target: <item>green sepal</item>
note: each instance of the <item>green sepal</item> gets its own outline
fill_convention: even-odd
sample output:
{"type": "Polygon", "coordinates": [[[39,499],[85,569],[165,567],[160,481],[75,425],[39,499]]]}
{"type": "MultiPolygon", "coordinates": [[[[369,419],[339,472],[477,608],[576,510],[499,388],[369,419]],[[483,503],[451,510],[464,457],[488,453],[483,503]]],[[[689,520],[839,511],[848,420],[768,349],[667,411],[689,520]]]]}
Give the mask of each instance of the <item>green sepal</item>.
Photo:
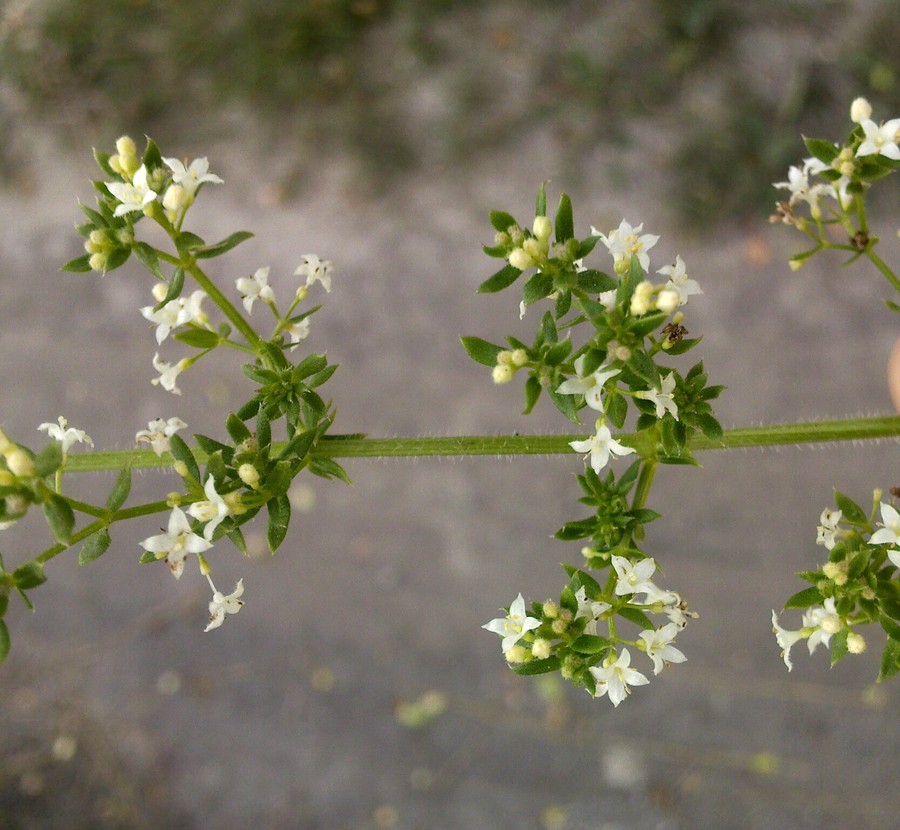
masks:
{"type": "Polygon", "coordinates": [[[483,366],[497,366],[497,355],[504,350],[502,346],[497,346],[484,340],[479,337],[460,337],[459,340],[466,352],[476,363],[480,363],[483,366]]]}
{"type": "Polygon", "coordinates": [[[506,233],[511,226],[516,226],[517,222],[511,214],[503,211],[490,211],[489,220],[493,228],[499,232],[506,233]]]}
{"type": "Polygon", "coordinates": [[[106,504],[107,509],[113,512],[117,511],[125,502],[130,494],[131,484],[131,467],[130,462],[122,468],[112,489],[107,499],[106,504]]]}
{"type": "Polygon", "coordinates": [[[278,373],[255,364],[241,364],[241,370],[244,375],[253,381],[261,385],[265,385],[275,383],[279,383],[280,379],[278,373]]]}
{"type": "Polygon", "coordinates": [[[593,532],[597,524],[595,516],[581,520],[567,523],[554,534],[554,538],[563,541],[572,541],[584,538],[590,536],[593,532]]]}
{"type": "Polygon", "coordinates": [[[239,444],[253,436],[246,424],[233,412],[228,414],[225,425],[228,432],[235,444],[239,444]]]}
{"type": "Polygon", "coordinates": [[[60,269],[59,271],[77,273],[82,273],[89,272],[93,270],[90,264],[90,254],[84,254],[65,263],[60,269]]]}
{"type": "Polygon", "coordinates": [[[784,604],[784,609],[803,609],[823,603],[824,599],[820,591],[815,587],[809,587],[798,592],[791,596],[784,604]]]}
{"type": "Polygon", "coordinates": [[[843,628],[831,638],[830,648],[831,666],[833,666],[846,656],[848,653],[847,643],[849,632],[848,628],[843,628]]]}
{"type": "Polygon", "coordinates": [[[267,503],[269,517],[267,531],[267,542],[270,550],[273,554],[282,543],[287,533],[290,520],[291,508],[289,497],[285,494],[270,499],[267,503]]]}
{"type": "MultiPolygon", "coordinates": [[[[882,655],[879,674],[877,678],[877,682],[881,682],[893,678],[900,670],[900,641],[889,637],[886,642],[882,655]]],[[[0,631],[0,636],[2,636],[2,631],[0,631]]]]}
{"type": "Polygon", "coordinates": [[[537,192],[535,206],[535,216],[546,216],[547,209],[546,192],[545,183],[542,183],[537,192]]]}
{"type": "Polygon", "coordinates": [[[52,475],[62,466],[63,458],[62,447],[60,441],[52,440],[35,456],[33,462],[36,475],[43,478],[52,475]]]}
{"type": "Polygon", "coordinates": [[[618,615],[639,626],[643,629],[655,629],[655,625],[644,612],[632,606],[624,606],[617,611],[618,615]]]}
{"type": "Polygon", "coordinates": [[[510,664],[510,669],[519,676],[527,676],[543,674],[557,671],[561,668],[561,663],[558,657],[553,656],[542,660],[534,660],[520,664],[510,664]]]}
{"type": "Polygon", "coordinates": [[[609,649],[611,643],[608,639],[601,636],[583,634],[571,644],[570,648],[577,653],[585,655],[593,655],[609,649]]]}
{"type": "Polygon", "coordinates": [[[525,408],[522,413],[526,415],[531,413],[541,394],[542,388],[539,381],[534,375],[530,375],[525,382],[525,408]]]}
{"type": "Polygon", "coordinates": [[[85,565],[97,559],[104,554],[111,544],[111,537],[107,528],[102,528],[87,538],[79,551],[78,560],[78,565],[85,565]]]}
{"type": "Polygon", "coordinates": [[[71,536],[75,521],[74,513],[66,500],[58,494],[52,493],[42,505],[44,514],[52,532],[57,541],[63,544],[68,544],[71,536]]]}
{"type": "Polygon", "coordinates": [[[12,575],[18,589],[22,591],[34,588],[42,584],[47,580],[42,563],[35,560],[32,560],[15,569],[12,575]]]}
{"type": "Polygon", "coordinates": [[[647,524],[656,520],[661,517],[661,514],[654,510],[646,508],[639,508],[629,511],[630,515],[640,524],[647,524]]]}
{"type": "Polygon", "coordinates": [[[246,231],[239,231],[230,235],[220,242],[194,249],[193,254],[198,259],[204,259],[217,257],[231,250],[244,241],[253,237],[253,233],[246,231]]]}
{"type": "Polygon", "coordinates": [[[628,408],[627,401],[623,395],[615,394],[609,396],[608,401],[607,415],[612,424],[618,429],[622,428],[626,420],[628,408]]]}
{"type": "Polygon", "coordinates": [[[561,193],[555,219],[555,238],[557,243],[563,243],[574,237],[574,225],[572,203],[570,197],[565,193],[561,193]]]}
{"type": "Polygon", "coordinates": [[[842,513],[842,520],[851,525],[865,526],[869,523],[866,515],[862,509],[851,499],[839,491],[835,491],[835,503],[842,513]]]}
{"type": "Polygon", "coordinates": [[[169,302],[177,298],[181,295],[184,284],[184,273],[183,269],[179,267],[174,269],[172,276],[168,282],[168,288],[165,296],[153,309],[154,313],[158,311],[169,302]]]}
{"type": "Polygon", "coordinates": [[[154,276],[161,281],[166,280],[160,268],[159,261],[156,249],[144,242],[136,242],[133,246],[133,253],[140,263],[154,276]]]}
{"type": "Polygon", "coordinates": [[[476,289],[476,293],[495,293],[504,289],[513,284],[522,272],[509,263],[485,281],[476,289]]]}
{"type": "Polygon", "coordinates": [[[176,461],[181,461],[186,465],[188,474],[196,482],[202,484],[198,465],[191,450],[181,437],[174,433],[169,439],[170,443],[170,450],[172,455],[176,461]]]}
{"type": "Polygon", "coordinates": [[[208,350],[217,346],[220,342],[220,338],[217,332],[211,331],[204,329],[194,329],[192,328],[174,335],[174,339],[190,347],[204,350],[208,350]]]}
{"type": "Polygon", "coordinates": [[[10,650],[11,644],[8,627],[4,621],[0,620],[0,666],[4,662],[10,650]]]}
{"type": "Polygon", "coordinates": [[[154,562],[159,561],[154,553],[148,551],[144,551],[141,556],[139,560],[139,564],[148,564],[154,562]]]}
{"type": "Polygon", "coordinates": [[[131,248],[118,248],[110,253],[107,259],[104,271],[104,273],[112,271],[122,266],[129,258],[131,254],[131,248]]]}

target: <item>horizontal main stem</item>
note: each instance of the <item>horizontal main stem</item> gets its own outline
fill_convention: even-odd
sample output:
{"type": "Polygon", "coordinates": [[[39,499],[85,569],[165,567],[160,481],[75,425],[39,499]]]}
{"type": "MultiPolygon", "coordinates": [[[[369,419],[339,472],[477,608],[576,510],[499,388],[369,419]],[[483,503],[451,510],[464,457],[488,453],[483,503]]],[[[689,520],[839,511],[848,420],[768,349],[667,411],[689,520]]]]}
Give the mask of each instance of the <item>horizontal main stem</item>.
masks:
{"type": "MultiPolygon", "coordinates": [[[[322,458],[367,458],[443,456],[572,454],[569,441],[585,439],[585,433],[567,435],[534,435],[371,438],[354,436],[327,436],[320,441],[314,452],[322,458]]],[[[865,440],[900,437],[900,416],[875,417],[739,428],[726,431],[720,439],[711,439],[698,434],[689,443],[689,448],[694,451],[865,440]]],[[[172,461],[166,456],[160,459],[150,450],[72,454],[67,458],[66,472],[84,472],[121,468],[127,460],[136,468],[169,467],[172,461]]],[[[626,444],[635,442],[634,435],[617,435],[617,439],[626,444]]],[[[200,449],[194,449],[197,460],[204,463],[206,456],[200,449]]]]}

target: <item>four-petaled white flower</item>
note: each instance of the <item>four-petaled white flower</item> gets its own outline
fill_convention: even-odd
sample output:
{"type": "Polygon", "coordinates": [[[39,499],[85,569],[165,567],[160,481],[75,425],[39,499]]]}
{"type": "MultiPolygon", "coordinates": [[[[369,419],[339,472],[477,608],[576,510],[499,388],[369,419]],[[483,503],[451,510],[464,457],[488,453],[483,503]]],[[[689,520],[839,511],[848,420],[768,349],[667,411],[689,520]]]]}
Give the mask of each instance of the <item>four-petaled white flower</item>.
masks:
{"type": "Polygon", "coordinates": [[[595,473],[599,473],[602,468],[608,463],[611,455],[620,457],[636,452],[633,448],[625,446],[613,439],[610,430],[604,423],[599,426],[595,435],[585,440],[570,442],[570,446],[578,453],[590,453],[590,464],[595,473]]]}
{"type": "Polygon", "coordinates": [[[151,380],[152,385],[161,385],[163,389],[177,395],[181,395],[181,391],[176,384],[178,375],[188,367],[189,363],[189,359],[184,359],[173,365],[161,360],[159,353],[155,353],[153,360],[153,366],[160,374],[160,376],[151,380]]]}
{"type": "Polygon", "coordinates": [[[168,337],[172,329],[198,320],[204,315],[200,305],[207,295],[203,290],[196,290],[188,297],[179,297],[167,303],[156,312],[153,305],[140,308],[141,314],[149,321],[157,325],[156,338],[159,345],[168,337]]]}
{"type": "Polygon", "coordinates": [[[207,499],[191,504],[187,512],[198,521],[207,523],[204,529],[204,539],[210,541],[218,525],[232,512],[222,497],[217,493],[213,476],[209,474],[204,489],[207,499]]]}
{"type": "Polygon", "coordinates": [[[121,203],[114,209],[114,216],[119,217],[134,211],[143,211],[145,207],[156,199],[158,194],[149,188],[148,179],[148,170],[144,164],[134,174],[131,183],[123,182],[111,182],[105,183],[106,189],[121,203]]]}
{"type": "Polygon", "coordinates": [[[243,305],[248,313],[252,313],[252,306],[256,299],[260,299],[266,302],[275,303],[275,298],[273,290],[268,284],[268,276],[271,269],[267,266],[258,269],[252,277],[244,277],[236,279],[236,287],[242,295],[243,305]]]}
{"type": "Polygon", "coordinates": [[[582,355],[575,361],[574,368],[579,377],[566,380],[556,390],[558,394],[567,395],[573,395],[584,394],[586,404],[591,408],[598,411],[603,411],[602,393],[605,383],[611,378],[621,373],[619,369],[609,369],[602,366],[598,368],[592,373],[588,375],[583,374],[586,355],[582,355]]]}
{"type": "Polygon", "coordinates": [[[207,540],[192,532],[185,513],[176,505],[170,515],[167,532],[148,538],[139,543],[143,548],[152,553],[159,559],[165,556],[166,562],[176,579],[180,579],[187,558],[190,553],[201,553],[211,548],[212,544],[207,540]]]}
{"type": "Polygon", "coordinates": [[[646,653],[654,663],[654,674],[658,675],[663,669],[666,663],[681,663],[687,661],[685,655],[671,644],[681,629],[677,624],[671,622],[656,630],[645,630],[640,633],[640,639],[644,641],[646,653]]]}
{"type": "Polygon", "coordinates": [[[244,604],[240,598],[244,591],[242,579],[238,581],[234,592],[226,596],[217,590],[208,573],[207,578],[213,591],[213,597],[209,605],[209,622],[204,631],[208,632],[222,625],[225,619],[226,614],[236,614],[244,604]]]}
{"type": "Polygon", "coordinates": [[[679,300],[679,305],[686,305],[689,296],[703,294],[698,282],[688,277],[686,273],[686,265],[678,254],[674,264],[665,266],[656,272],[670,278],[665,287],[677,292],[679,300]]]}
{"type": "Polygon", "coordinates": [[[673,398],[676,382],[674,376],[674,372],[670,372],[668,376],[661,379],[661,389],[657,390],[653,388],[647,390],[634,393],[636,397],[652,402],[656,408],[656,416],[658,419],[663,417],[666,412],[671,413],[674,418],[678,421],[678,410],[673,398]]]}
{"type": "Polygon", "coordinates": [[[602,667],[590,667],[589,671],[597,682],[594,697],[602,697],[605,693],[616,708],[623,701],[630,692],[629,686],[647,685],[649,681],[644,675],[630,667],[630,654],[624,647],[615,660],[607,658],[602,667]]]}
{"type": "Polygon", "coordinates": [[[600,601],[591,600],[586,597],[586,590],[583,585],[575,594],[578,608],[574,619],[587,618],[588,620],[582,632],[591,635],[596,635],[599,617],[611,608],[610,604],[600,601]]]}
{"type": "Polygon", "coordinates": [[[306,318],[296,323],[289,325],[285,329],[291,339],[292,344],[295,344],[290,348],[294,348],[302,340],[309,336],[310,330],[309,318],[306,318]]]}
{"type": "Polygon", "coordinates": [[[68,428],[68,420],[62,416],[58,416],[58,424],[48,423],[42,423],[38,428],[39,431],[46,431],[48,436],[60,442],[62,446],[63,456],[67,453],[70,447],[76,442],[80,442],[85,443],[92,447],[94,446],[92,439],[82,430],[72,428],[68,428]]]}
{"type": "Polygon", "coordinates": [[[807,643],[809,652],[811,656],[820,643],[828,648],[831,636],[841,630],[842,624],[840,617],[837,613],[834,598],[827,598],[821,606],[815,606],[806,610],[802,617],[802,624],[804,629],[816,629],[809,635],[807,643]]]}
{"type": "Polygon", "coordinates": [[[646,558],[632,564],[626,557],[612,555],[611,561],[618,577],[615,592],[618,595],[649,593],[656,587],[650,582],[650,578],[656,570],[655,560],[651,558],[646,558]]]}
{"type": "Polygon", "coordinates": [[[173,181],[193,197],[202,183],[208,182],[218,184],[224,183],[220,177],[209,172],[208,157],[194,159],[186,168],[182,161],[174,158],[162,158],[163,162],[170,168],[173,174],[173,181]]]}
{"type": "Polygon", "coordinates": [[[863,120],[860,125],[865,135],[865,139],[857,149],[857,156],[875,155],[879,154],[894,160],[900,160],[900,146],[897,145],[900,138],[900,118],[890,120],[879,126],[872,119],[863,120]]]}
{"type": "Polygon", "coordinates": [[[809,177],[829,168],[817,158],[812,157],[804,160],[801,167],[791,166],[788,171],[788,181],[773,183],[774,188],[787,189],[790,193],[789,204],[794,205],[803,200],[808,204],[813,215],[817,215],[819,210],[818,199],[823,196],[832,197],[836,195],[835,189],[830,183],[822,182],[811,184],[809,177]]]}
{"type": "Polygon", "coordinates": [[[824,546],[827,550],[831,550],[835,547],[836,541],[836,535],[842,515],[842,511],[836,511],[826,508],[823,511],[820,517],[820,523],[817,527],[817,533],[816,544],[824,546]]]}
{"type": "Polygon", "coordinates": [[[893,548],[887,552],[890,560],[896,567],[900,568],[900,514],[892,505],[882,502],[880,506],[881,512],[881,529],[872,534],[869,540],[869,544],[891,544],[893,548]]]}
{"type": "Polygon", "coordinates": [[[782,628],[779,624],[776,612],[772,610],[772,621],[773,631],[776,635],[777,643],[782,649],[782,656],[785,664],[790,672],[793,666],[790,656],[790,650],[796,642],[807,636],[802,629],[793,631],[782,628]]]}
{"type": "Polygon", "coordinates": [[[503,637],[501,647],[504,654],[508,653],[526,633],[539,627],[541,623],[539,619],[527,615],[523,597],[520,592],[509,608],[509,612],[506,617],[494,619],[481,627],[503,637]]]}
{"type": "Polygon", "coordinates": [[[170,438],[179,430],[187,427],[187,424],[177,417],[172,417],[167,420],[156,419],[148,423],[148,429],[137,432],[135,438],[136,443],[144,442],[149,443],[156,454],[161,457],[164,452],[171,450],[170,438]]]}
{"type": "Polygon", "coordinates": [[[649,270],[649,257],[646,252],[655,245],[660,236],[647,234],[638,236],[642,230],[643,223],[633,228],[624,218],[618,228],[614,230],[607,236],[591,227],[592,234],[599,237],[613,257],[616,264],[629,261],[633,254],[637,256],[641,266],[645,271],[649,270]]]}
{"type": "Polygon", "coordinates": [[[305,277],[307,287],[311,286],[315,281],[319,281],[328,293],[330,293],[333,267],[330,260],[322,261],[316,254],[307,254],[302,257],[302,263],[295,269],[294,276],[301,276],[305,277]]]}

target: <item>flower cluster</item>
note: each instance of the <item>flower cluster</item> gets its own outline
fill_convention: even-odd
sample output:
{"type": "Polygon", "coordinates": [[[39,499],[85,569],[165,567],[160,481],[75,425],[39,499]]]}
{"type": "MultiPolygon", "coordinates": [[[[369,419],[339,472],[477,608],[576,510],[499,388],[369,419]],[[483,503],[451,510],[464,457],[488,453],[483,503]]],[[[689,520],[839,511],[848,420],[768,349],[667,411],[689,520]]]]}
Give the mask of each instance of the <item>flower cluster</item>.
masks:
{"type": "Polygon", "coordinates": [[[827,508],[821,513],[815,542],[828,550],[828,561],[817,571],[799,573],[813,586],[794,594],[784,606],[803,610],[801,627],[795,630],[785,629],[779,624],[777,612],[772,611],[772,626],[787,669],[792,669],[791,647],[799,641],[806,640],[810,655],[821,645],[830,649],[832,665],[848,654],[858,654],[866,650],[867,642],[856,628],[877,622],[888,634],[879,679],[885,679],[900,671],[900,586],[895,578],[900,567],[900,515],[894,505],[881,500],[882,492],[875,490],[872,513],[868,515],[854,502],[842,493],[836,493],[837,509],[827,508]],[[875,521],[876,510],[880,513],[880,521],[875,521]]]}

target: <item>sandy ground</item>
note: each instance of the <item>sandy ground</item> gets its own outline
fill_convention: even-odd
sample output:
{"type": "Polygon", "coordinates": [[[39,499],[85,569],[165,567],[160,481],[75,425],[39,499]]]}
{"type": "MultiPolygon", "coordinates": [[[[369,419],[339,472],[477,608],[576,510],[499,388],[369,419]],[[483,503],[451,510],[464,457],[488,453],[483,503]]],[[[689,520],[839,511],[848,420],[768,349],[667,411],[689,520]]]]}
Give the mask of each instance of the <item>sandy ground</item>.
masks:
{"type": "MultiPolygon", "coordinates": [[[[649,504],[665,516],[651,527],[647,547],[665,567],[665,583],[681,591],[702,616],[678,640],[689,661],[666,671],[618,708],[556,683],[514,677],[503,665],[496,638],[478,628],[520,591],[533,600],[559,594],[562,562],[580,562],[579,546],[549,539],[562,522],[578,517],[577,457],[347,462],[354,486],[309,480],[315,508],[295,518],[287,542],[275,558],[261,553],[263,528],[251,530],[252,563],[222,544],[215,549],[215,575],[224,587],[244,577],[246,607],[218,631],[203,634],[208,589],[193,572],[176,584],[164,569],[139,567],[137,541],[159,531],[153,519],[121,529],[103,561],[79,569],[72,554],[55,560],[31,614],[15,603],[9,615],[14,649],[0,676],[0,826],[7,828],[322,828],[625,830],[692,828],[887,828],[897,822],[898,685],[874,687],[881,636],[871,631],[871,652],[829,670],[825,655],[798,653],[788,676],[770,630],[770,611],[801,586],[791,573],[821,562],[814,527],[835,486],[867,504],[872,487],[898,485],[896,443],[707,454],[702,469],[663,468],[649,504]],[[423,729],[400,724],[396,707],[431,690],[445,696],[447,710],[423,729]]],[[[191,228],[212,239],[246,227],[258,235],[211,269],[222,287],[268,263],[277,293],[293,291],[290,275],[302,254],[314,251],[335,261],[335,288],[315,320],[309,344],[342,366],[327,389],[339,407],[335,430],[376,436],[570,431],[548,403],[522,418],[520,387],[497,388],[458,346],[457,335],[530,334],[538,315],[518,321],[515,296],[476,297],[473,290],[493,268],[478,247],[491,239],[486,212],[498,206],[527,217],[539,179],[573,194],[578,229],[615,227],[623,216],[662,236],[657,267],[680,253],[706,293],[690,303],[687,323],[712,379],[730,386],[717,411],[725,426],[891,412],[883,368],[897,333],[897,321],[879,302],[888,291],[871,268],[842,269],[826,256],[795,274],[784,263],[796,242],[788,230],[759,218],[713,230],[707,240],[677,240],[651,164],[627,159],[628,191],[609,192],[602,179],[613,154],[591,159],[577,180],[554,170],[552,139],[537,133],[511,156],[478,158],[468,171],[436,169],[377,200],[361,197],[347,168],[319,170],[295,205],[266,205],[273,172],[230,145],[165,147],[171,156],[207,155],[228,185],[204,192],[191,228]]],[[[126,448],[150,418],[179,414],[196,431],[218,436],[224,408],[238,406],[249,388],[231,354],[201,377],[185,376],[183,399],[151,386],[154,334],[136,310],[149,301],[149,278],[132,265],[105,278],[57,273],[58,264],[78,254],[76,195],[89,200],[90,156],[66,157],[39,143],[46,159],[33,192],[0,192],[2,425],[11,436],[38,443],[37,424],[63,414],[103,448],[126,448]]],[[[47,544],[36,522],[3,535],[3,555],[13,563],[47,544]]],[[[135,502],[174,487],[159,472],[136,477],[135,502]]],[[[101,476],[71,482],[101,499],[111,479],[101,476]]],[[[181,354],[166,342],[165,359],[181,354]]]]}

